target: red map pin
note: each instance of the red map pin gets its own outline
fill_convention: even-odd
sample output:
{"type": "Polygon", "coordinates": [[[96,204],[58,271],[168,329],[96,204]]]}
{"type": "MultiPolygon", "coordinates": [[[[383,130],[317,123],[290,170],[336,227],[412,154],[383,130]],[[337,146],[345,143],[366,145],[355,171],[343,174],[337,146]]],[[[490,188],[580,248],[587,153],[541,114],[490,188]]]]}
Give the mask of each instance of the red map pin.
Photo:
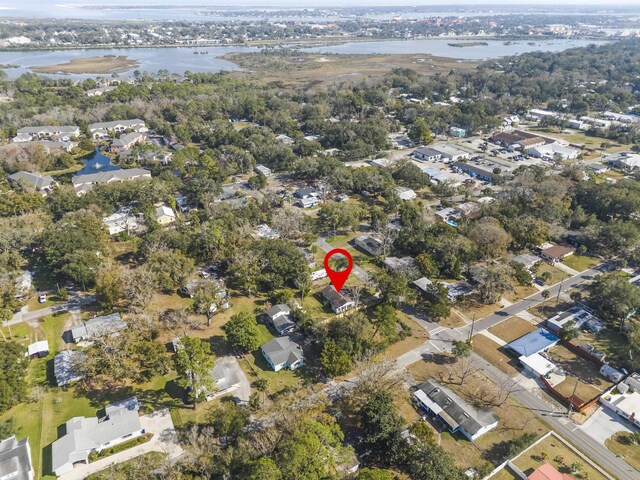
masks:
{"type": "Polygon", "coordinates": [[[343,249],[333,249],[327,253],[324,259],[324,267],[331,281],[337,292],[340,292],[351,272],[353,265],[353,260],[349,252],[343,249]],[[344,255],[348,260],[348,267],[343,271],[334,271],[329,268],[329,259],[335,255],[344,255]]]}

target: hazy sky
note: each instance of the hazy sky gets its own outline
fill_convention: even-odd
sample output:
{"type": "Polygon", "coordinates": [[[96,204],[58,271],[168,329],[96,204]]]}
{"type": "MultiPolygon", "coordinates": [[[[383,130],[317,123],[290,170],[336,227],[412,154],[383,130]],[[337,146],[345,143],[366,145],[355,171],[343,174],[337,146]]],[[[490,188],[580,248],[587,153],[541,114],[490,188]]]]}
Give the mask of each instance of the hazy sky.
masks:
{"type": "Polygon", "coordinates": [[[79,0],[0,0],[0,7],[30,8],[34,7],[43,8],[63,5],[82,4],[99,4],[104,5],[125,4],[134,5],[153,4],[231,6],[287,6],[291,7],[336,6],[364,5],[368,6],[385,5],[496,5],[515,4],[538,5],[601,5],[605,7],[615,5],[638,5],[640,0],[505,0],[341,0],[228,0],[79,0]]]}

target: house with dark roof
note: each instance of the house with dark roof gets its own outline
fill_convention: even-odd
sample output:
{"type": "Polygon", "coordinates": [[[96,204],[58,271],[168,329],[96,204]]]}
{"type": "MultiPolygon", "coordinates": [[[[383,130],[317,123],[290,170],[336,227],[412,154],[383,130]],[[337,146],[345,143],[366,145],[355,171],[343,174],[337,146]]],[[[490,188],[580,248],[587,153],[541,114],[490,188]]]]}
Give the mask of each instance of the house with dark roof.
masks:
{"type": "Polygon", "coordinates": [[[498,418],[494,413],[488,410],[479,410],[470,405],[450,389],[431,379],[421,384],[414,393],[414,398],[422,409],[433,415],[452,433],[459,432],[471,441],[475,440],[498,425],[498,418]]]}
{"type": "Polygon", "coordinates": [[[283,336],[274,339],[261,346],[260,350],[263,356],[271,368],[276,372],[283,369],[287,369],[294,370],[304,365],[304,358],[302,348],[299,344],[287,336],[283,336]]]}
{"type": "Polygon", "coordinates": [[[552,245],[545,248],[541,249],[540,256],[545,260],[552,265],[561,262],[565,258],[575,253],[575,248],[571,246],[567,245],[552,245]]]}
{"type": "Polygon", "coordinates": [[[108,315],[95,317],[71,328],[70,333],[71,331],[72,340],[76,343],[83,341],[89,341],[101,336],[116,333],[127,328],[127,324],[122,319],[119,313],[114,313],[108,315]]]}
{"type": "Polygon", "coordinates": [[[85,376],[82,366],[85,359],[85,354],[79,350],[65,350],[55,355],[54,360],[54,375],[57,386],[65,386],[83,379],[85,376]]]}
{"type": "Polygon", "coordinates": [[[355,303],[352,299],[345,295],[337,291],[333,285],[329,285],[322,290],[322,295],[325,300],[330,306],[334,313],[339,314],[343,313],[350,309],[355,307],[355,303]]]}
{"type": "Polygon", "coordinates": [[[74,417],[66,422],[66,433],[51,445],[52,469],[57,476],[72,472],[75,464],[89,464],[89,455],[93,452],[99,452],[106,448],[115,446],[146,433],[141,426],[138,414],[139,406],[136,396],[105,407],[105,416],[101,418],[93,417],[74,417]]]}
{"type": "Polygon", "coordinates": [[[14,435],[8,438],[0,441],[0,479],[7,480],[34,480],[34,474],[28,437],[18,441],[14,435]]]}
{"type": "Polygon", "coordinates": [[[291,312],[289,306],[285,304],[279,304],[271,307],[267,310],[266,314],[270,322],[279,335],[283,335],[290,332],[296,327],[291,317],[291,312]]]}
{"type": "Polygon", "coordinates": [[[367,253],[373,256],[377,256],[382,253],[383,245],[382,241],[377,238],[370,235],[362,235],[354,238],[354,244],[358,247],[363,250],[367,253]]]}
{"type": "Polygon", "coordinates": [[[453,165],[454,169],[467,174],[468,175],[473,178],[477,178],[483,181],[493,182],[497,176],[492,170],[489,170],[476,165],[473,165],[466,162],[454,162],[453,165]]]}
{"type": "Polygon", "coordinates": [[[8,177],[8,181],[13,184],[23,184],[32,188],[44,195],[51,193],[53,189],[58,183],[50,176],[44,176],[37,172],[18,171],[8,177]]]}

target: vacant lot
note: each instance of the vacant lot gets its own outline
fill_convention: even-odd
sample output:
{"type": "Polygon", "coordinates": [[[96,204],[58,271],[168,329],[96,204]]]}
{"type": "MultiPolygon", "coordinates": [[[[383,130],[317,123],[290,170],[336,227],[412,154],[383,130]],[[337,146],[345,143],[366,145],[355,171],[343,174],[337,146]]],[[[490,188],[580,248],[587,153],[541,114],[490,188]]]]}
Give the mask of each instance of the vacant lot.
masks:
{"type": "Polygon", "coordinates": [[[625,432],[618,432],[608,439],[605,442],[606,447],[614,453],[622,458],[634,468],[640,472],[640,447],[636,444],[630,441],[630,434],[625,432]]]}
{"type": "Polygon", "coordinates": [[[569,277],[570,275],[556,267],[552,266],[545,262],[540,262],[534,269],[537,277],[541,277],[548,272],[550,278],[545,282],[545,286],[552,286],[569,277]]]}
{"type": "Polygon", "coordinates": [[[609,328],[597,334],[580,331],[578,339],[571,340],[573,344],[578,345],[586,343],[607,354],[606,361],[615,365],[623,366],[629,362],[629,356],[628,351],[629,347],[629,343],[625,335],[620,332],[618,328],[609,328]]]}
{"type": "Polygon", "coordinates": [[[509,376],[515,376],[518,372],[516,360],[506,354],[501,346],[486,336],[481,334],[473,335],[473,343],[472,347],[474,352],[475,352],[509,376]]]}
{"type": "Polygon", "coordinates": [[[567,397],[574,395],[583,402],[589,401],[603,391],[613,385],[599,374],[599,367],[598,365],[583,358],[561,345],[557,345],[548,351],[549,358],[566,372],[567,378],[562,382],[554,387],[558,392],[567,397]]]}
{"type": "MultiPolygon", "coordinates": [[[[459,467],[464,468],[478,466],[487,461],[498,464],[508,447],[510,441],[527,433],[534,433],[542,436],[548,429],[534,414],[510,396],[497,407],[490,407],[499,418],[498,426],[481,437],[474,442],[470,442],[460,434],[451,434],[446,431],[442,432],[442,447],[452,455],[459,467]]],[[[480,397],[484,395],[489,396],[498,392],[499,388],[479,370],[474,371],[464,379],[463,385],[459,385],[459,374],[465,361],[455,362],[451,356],[438,354],[432,356],[424,361],[416,362],[408,367],[409,372],[418,383],[428,379],[434,379],[441,382],[453,390],[470,403],[476,403],[480,397]],[[448,383],[449,375],[452,375],[452,382],[448,383]]]]}
{"type": "Polygon", "coordinates": [[[46,66],[30,67],[31,70],[37,73],[64,74],[97,74],[118,73],[125,72],[140,65],[138,62],[125,56],[106,56],[102,57],[89,57],[70,60],[69,62],[61,64],[46,66]]]}
{"type": "Polygon", "coordinates": [[[508,343],[520,337],[537,329],[533,324],[519,317],[511,317],[505,321],[489,329],[489,332],[495,335],[508,343]]]}
{"type": "Polygon", "coordinates": [[[602,261],[597,258],[585,255],[580,256],[575,254],[565,258],[562,262],[563,264],[579,272],[581,272],[599,264],[602,261]]]}
{"type": "Polygon", "coordinates": [[[605,480],[606,478],[571,449],[563,442],[553,436],[549,436],[544,440],[519,457],[514,463],[519,468],[526,474],[529,475],[537,468],[543,464],[548,463],[562,473],[573,475],[570,466],[576,462],[582,465],[581,471],[588,476],[581,477],[591,480],[605,480]]]}

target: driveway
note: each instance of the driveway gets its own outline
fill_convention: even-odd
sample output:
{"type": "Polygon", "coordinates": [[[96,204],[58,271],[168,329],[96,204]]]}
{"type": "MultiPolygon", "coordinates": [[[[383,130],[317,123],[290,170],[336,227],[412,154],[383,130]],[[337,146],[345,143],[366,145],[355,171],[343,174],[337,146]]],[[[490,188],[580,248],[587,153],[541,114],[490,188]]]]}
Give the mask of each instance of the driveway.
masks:
{"type": "Polygon", "coordinates": [[[584,424],[579,427],[584,432],[598,442],[604,445],[605,441],[615,433],[622,431],[633,433],[634,429],[620,417],[607,408],[600,407],[584,424]]]}
{"type": "Polygon", "coordinates": [[[183,454],[183,450],[178,443],[176,432],[168,409],[165,409],[140,417],[141,426],[146,432],[155,434],[149,442],[139,445],[97,461],[86,465],[77,465],[73,471],[59,477],[64,480],[81,480],[92,474],[114,465],[131,459],[152,451],[157,451],[167,454],[168,458],[174,459],[183,454]]]}

